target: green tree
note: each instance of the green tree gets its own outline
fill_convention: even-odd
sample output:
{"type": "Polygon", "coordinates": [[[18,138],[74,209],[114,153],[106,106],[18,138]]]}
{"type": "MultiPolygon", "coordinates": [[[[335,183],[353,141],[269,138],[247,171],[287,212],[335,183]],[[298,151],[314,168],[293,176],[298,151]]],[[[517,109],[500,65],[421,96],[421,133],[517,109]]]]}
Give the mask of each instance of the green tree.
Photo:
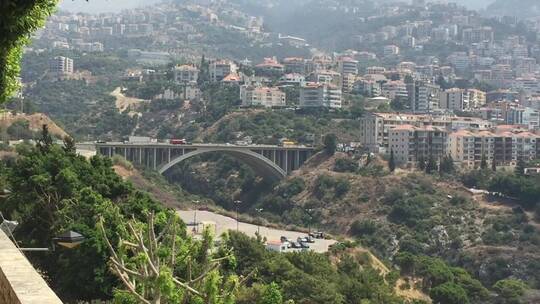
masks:
{"type": "Polygon", "coordinates": [[[422,155],[418,158],[417,163],[418,163],[417,166],[419,170],[424,171],[426,168],[426,163],[425,159],[423,155],[422,155]]]}
{"type": "Polygon", "coordinates": [[[335,134],[331,133],[324,135],[323,143],[325,152],[329,155],[334,155],[337,148],[337,137],[335,134]]]}
{"type": "Polygon", "coordinates": [[[278,285],[274,282],[267,286],[266,287],[262,296],[262,298],[259,304],[283,304],[283,299],[278,285]]]}
{"type": "Polygon", "coordinates": [[[126,238],[119,237],[119,248],[114,248],[109,240],[102,217],[98,225],[111,254],[110,261],[110,267],[113,273],[117,275],[127,290],[123,293],[116,293],[116,299],[126,299],[126,293],[134,297],[138,302],[150,304],[169,303],[195,303],[234,304],[236,291],[238,286],[238,278],[235,274],[225,276],[219,271],[221,262],[225,261],[234,263],[234,258],[229,250],[223,248],[212,248],[214,243],[212,236],[208,230],[204,230],[202,242],[193,242],[185,236],[185,227],[175,213],[171,211],[167,214],[162,212],[158,218],[150,212],[145,225],[136,220],[132,220],[127,223],[128,233],[126,238]]]}
{"type": "Polygon", "coordinates": [[[523,176],[525,173],[525,166],[526,166],[525,162],[522,157],[519,157],[519,158],[515,167],[515,175],[519,176],[523,176]]]}
{"type": "Polygon", "coordinates": [[[53,13],[59,0],[5,0],[0,3],[0,39],[0,103],[4,103],[9,98],[19,89],[19,83],[17,79],[20,72],[20,63],[22,56],[23,47],[29,42],[30,35],[36,30],[44,25],[47,17],[53,13]]]}
{"type": "Polygon", "coordinates": [[[396,168],[396,166],[394,156],[394,152],[395,151],[391,150],[388,165],[390,172],[394,172],[396,168]]]}
{"type": "Polygon", "coordinates": [[[483,170],[487,169],[488,165],[487,163],[487,159],[485,155],[486,154],[482,154],[481,159],[480,168],[483,170]]]}
{"type": "Polygon", "coordinates": [[[77,153],[76,152],[76,147],[75,140],[70,136],[65,136],[63,140],[63,149],[66,153],[71,154],[77,153]]]}
{"type": "Polygon", "coordinates": [[[37,147],[43,152],[48,152],[51,147],[53,143],[53,140],[51,135],[49,132],[47,124],[43,124],[42,127],[41,137],[38,139],[37,143],[37,147]]]}
{"type": "Polygon", "coordinates": [[[495,157],[493,157],[491,164],[491,170],[494,172],[498,171],[497,170],[497,163],[495,157]]]}
{"type": "Polygon", "coordinates": [[[493,290],[507,303],[516,303],[519,298],[524,294],[527,288],[526,284],[520,280],[510,279],[505,279],[496,282],[493,286],[493,290]]]}
{"type": "Polygon", "coordinates": [[[435,159],[431,154],[428,159],[425,167],[425,171],[427,174],[431,174],[432,172],[437,171],[437,163],[435,159]]]}
{"type": "Polygon", "coordinates": [[[430,290],[430,297],[433,299],[434,303],[445,304],[465,304],[470,303],[465,290],[460,286],[456,284],[451,282],[447,282],[440,285],[430,290]]]}

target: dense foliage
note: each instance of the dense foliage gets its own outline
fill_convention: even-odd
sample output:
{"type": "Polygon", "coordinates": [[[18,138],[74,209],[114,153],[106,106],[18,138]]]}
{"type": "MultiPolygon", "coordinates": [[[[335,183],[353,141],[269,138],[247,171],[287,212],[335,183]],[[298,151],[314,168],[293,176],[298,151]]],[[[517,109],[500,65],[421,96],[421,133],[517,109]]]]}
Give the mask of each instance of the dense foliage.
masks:
{"type": "Polygon", "coordinates": [[[17,0],[7,0],[0,3],[0,42],[0,103],[3,103],[19,89],[19,83],[17,79],[20,72],[20,63],[22,56],[23,47],[29,42],[29,36],[36,30],[44,25],[47,17],[51,15],[59,0],[33,0],[29,1],[17,0]]]}

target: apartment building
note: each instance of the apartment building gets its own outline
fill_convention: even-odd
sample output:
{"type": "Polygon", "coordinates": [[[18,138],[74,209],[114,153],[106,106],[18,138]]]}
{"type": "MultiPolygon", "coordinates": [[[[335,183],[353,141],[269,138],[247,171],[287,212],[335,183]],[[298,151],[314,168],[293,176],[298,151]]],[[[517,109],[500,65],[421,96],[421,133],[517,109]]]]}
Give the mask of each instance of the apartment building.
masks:
{"type": "Polygon", "coordinates": [[[336,86],[330,84],[318,83],[310,82],[303,85],[300,89],[300,107],[303,108],[317,107],[334,108],[341,108],[342,96],[342,92],[340,88],[336,86]]]}
{"type": "Polygon", "coordinates": [[[492,123],[479,118],[469,117],[447,116],[420,115],[416,114],[391,113],[368,113],[360,119],[360,140],[361,144],[372,152],[384,152],[389,151],[389,133],[392,128],[402,125],[412,125],[418,127],[430,126],[443,128],[449,131],[464,129],[487,129],[492,127],[492,123]]]}
{"type": "Polygon", "coordinates": [[[198,79],[199,70],[194,66],[192,65],[181,65],[179,66],[175,66],[173,72],[174,77],[174,81],[177,83],[196,83],[198,79]]]}
{"type": "Polygon", "coordinates": [[[215,82],[223,80],[225,77],[231,74],[236,74],[238,69],[237,65],[233,62],[229,60],[219,60],[215,61],[210,64],[209,69],[210,79],[215,82]]]}
{"type": "Polygon", "coordinates": [[[469,107],[468,106],[469,100],[465,90],[457,88],[452,88],[442,92],[440,98],[440,109],[444,109],[461,111],[469,107]]]}
{"type": "Polygon", "coordinates": [[[441,94],[441,89],[438,85],[430,83],[415,81],[417,82],[407,83],[406,85],[410,106],[411,111],[414,113],[429,113],[435,110],[439,109],[440,100],[441,94]]]}
{"type": "Polygon", "coordinates": [[[454,161],[458,162],[464,167],[472,168],[479,167],[483,157],[489,163],[494,161],[498,166],[505,165],[514,165],[521,159],[526,161],[535,159],[540,151],[539,141],[540,135],[527,131],[505,127],[488,130],[477,131],[467,130],[461,130],[450,134],[448,141],[448,149],[454,161]]]}
{"type": "Polygon", "coordinates": [[[447,155],[447,145],[448,129],[441,127],[436,127],[429,125],[420,127],[408,124],[396,126],[390,129],[388,138],[390,151],[393,151],[396,164],[412,166],[416,164],[419,159],[428,159],[431,157],[437,160],[447,155]]]}
{"type": "Polygon", "coordinates": [[[53,58],[49,61],[49,71],[55,75],[59,76],[72,74],[73,72],[73,59],[66,57],[62,56],[58,56],[53,58]]]}
{"type": "Polygon", "coordinates": [[[358,73],[358,61],[353,59],[349,57],[343,57],[338,60],[338,71],[342,74],[350,74],[357,75],[358,73]]]}
{"type": "Polygon", "coordinates": [[[289,57],[283,59],[282,62],[283,65],[286,73],[302,74],[306,73],[306,63],[305,59],[297,57],[289,57]]]}
{"type": "Polygon", "coordinates": [[[286,94],[277,88],[265,87],[249,86],[245,85],[240,87],[240,97],[243,106],[253,106],[276,107],[282,107],[286,105],[286,94]]]}

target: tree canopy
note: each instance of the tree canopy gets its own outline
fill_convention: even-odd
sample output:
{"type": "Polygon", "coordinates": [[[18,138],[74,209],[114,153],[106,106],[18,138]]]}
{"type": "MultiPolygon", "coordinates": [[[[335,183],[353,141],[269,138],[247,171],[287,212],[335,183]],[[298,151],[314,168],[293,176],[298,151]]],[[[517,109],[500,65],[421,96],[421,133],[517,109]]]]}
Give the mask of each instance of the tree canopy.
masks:
{"type": "Polygon", "coordinates": [[[44,25],[47,17],[53,13],[59,0],[6,0],[0,2],[0,41],[0,103],[3,103],[17,91],[19,87],[19,83],[17,79],[20,73],[20,62],[22,58],[23,47],[29,42],[30,35],[36,30],[44,25]]]}

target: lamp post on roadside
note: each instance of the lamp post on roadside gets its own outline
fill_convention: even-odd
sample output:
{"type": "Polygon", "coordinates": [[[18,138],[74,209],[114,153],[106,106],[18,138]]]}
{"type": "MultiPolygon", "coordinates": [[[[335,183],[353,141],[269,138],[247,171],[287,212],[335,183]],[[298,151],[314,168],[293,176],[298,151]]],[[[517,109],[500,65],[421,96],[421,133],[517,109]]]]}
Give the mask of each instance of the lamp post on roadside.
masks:
{"type": "Polygon", "coordinates": [[[236,229],[238,233],[239,230],[239,206],[242,202],[239,200],[235,200],[234,202],[236,209],[236,227],[237,225],[236,229]]]}
{"type": "Polygon", "coordinates": [[[308,235],[311,234],[311,224],[313,216],[310,214],[312,213],[314,209],[310,208],[306,209],[305,210],[306,214],[309,216],[308,227],[308,235]]]}
{"type": "MultiPolygon", "coordinates": [[[[264,209],[262,208],[257,208],[255,210],[257,211],[259,218],[260,216],[260,215],[264,209]]],[[[257,226],[257,235],[260,236],[260,222],[257,226]]]]}
{"type": "Polygon", "coordinates": [[[197,218],[197,211],[198,205],[200,202],[199,200],[195,200],[194,202],[193,200],[193,204],[195,204],[194,215],[194,220],[193,222],[194,226],[193,231],[196,233],[198,233],[198,229],[197,218]]]}

